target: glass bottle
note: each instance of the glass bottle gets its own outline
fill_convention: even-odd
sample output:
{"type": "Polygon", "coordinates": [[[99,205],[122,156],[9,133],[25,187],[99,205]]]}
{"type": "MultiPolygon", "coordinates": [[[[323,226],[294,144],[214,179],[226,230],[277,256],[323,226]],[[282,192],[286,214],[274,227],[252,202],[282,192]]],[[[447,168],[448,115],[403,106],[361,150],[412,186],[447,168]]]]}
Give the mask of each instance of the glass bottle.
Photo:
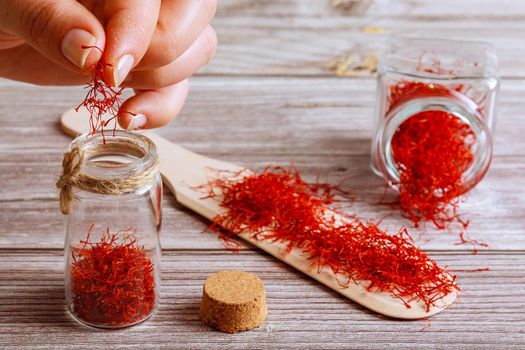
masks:
{"type": "Polygon", "coordinates": [[[81,323],[100,328],[117,328],[130,326],[143,321],[152,315],[158,307],[160,282],[160,253],[159,232],[161,224],[162,184],[158,168],[158,156],[154,143],[145,136],[117,130],[114,135],[110,133],[79,136],[71,144],[68,151],[81,150],[84,156],[79,171],[85,177],[80,180],[79,173],[73,176],[72,194],[74,198],[70,203],[66,223],[65,258],[65,289],[67,308],[75,319],[81,323]]]}
{"type": "Polygon", "coordinates": [[[392,155],[391,142],[398,128],[408,119],[426,111],[443,111],[458,118],[469,126],[475,135],[475,141],[471,150],[474,158],[470,167],[464,172],[462,181],[466,190],[475,186],[487,172],[492,156],[492,140],[496,115],[496,100],[500,85],[498,73],[497,57],[494,49],[490,44],[482,42],[458,41],[435,39],[407,38],[394,38],[380,57],[378,72],[375,120],[372,143],[372,170],[393,186],[399,183],[400,175],[398,167],[392,155]],[[415,83],[429,87],[415,92],[408,89],[395,89],[415,83]]]}

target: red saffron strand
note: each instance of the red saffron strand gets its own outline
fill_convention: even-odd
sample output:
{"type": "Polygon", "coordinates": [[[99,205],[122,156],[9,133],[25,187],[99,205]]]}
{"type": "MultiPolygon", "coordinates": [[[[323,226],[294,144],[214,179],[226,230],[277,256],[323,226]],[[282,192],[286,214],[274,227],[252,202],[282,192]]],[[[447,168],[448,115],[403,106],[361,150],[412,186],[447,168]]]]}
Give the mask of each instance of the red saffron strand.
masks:
{"type": "MultiPolygon", "coordinates": [[[[458,207],[463,195],[468,189],[462,181],[463,174],[472,164],[474,160],[472,149],[476,141],[476,137],[472,129],[457,117],[444,111],[431,110],[416,114],[402,123],[394,135],[391,143],[392,147],[392,155],[397,165],[400,176],[399,184],[400,202],[401,209],[417,228],[421,221],[432,221],[438,230],[447,228],[452,221],[460,221],[458,214],[458,207]]],[[[450,97],[461,92],[462,84],[454,87],[416,82],[404,81],[391,88],[389,97],[390,109],[394,108],[405,101],[413,98],[437,96],[442,97],[450,97]]]]}
{"type": "Polygon", "coordinates": [[[425,318],[421,320],[424,321],[424,325],[423,326],[419,331],[420,332],[422,332],[426,330],[431,327],[431,322],[428,318],[425,318]]]}
{"type": "Polygon", "coordinates": [[[119,327],[132,324],[140,321],[150,315],[155,306],[155,281],[152,262],[145,251],[143,246],[139,245],[132,232],[128,231],[111,234],[108,227],[107,233],[103,234],[99,242],[91,242],[90,237],[94,225],[92,225],[85,240],[72,249],[71,280],[72,304],[73,313],[82,320],[90,324],[119,327]],[[124,238],[119,240],[120,235],[124,238]]]}
{"type": "Polygon", "coordinates": [[[468,269],[454,269],[453,272],[462,272],[469,273],[486,272],[487,272],[492,270],[488,267],[484,267],[486,268],[468,269]]]}
{"type": "Polygon", "coordinates": [[[448,86],[437,84],[430,84],[419,82],[403,80],[394,85],[390,86],[388,99],[389,107],[389,111],[393,110],[401,104],[415,98],[430,97],[443,97],[448,98],[461,96],[461,91],[465,88],[463,84],[459,84],[448,86]]]}
{"type": "Polygon", "coordinates": [[[467,236],[465,230],[461,230],[463,231],[460,231],[459,236],[460,241],[454,244],[456,245],[471,244],[473,248],[473,255],[477,255],[478,251],[478,247],[482,247],[486,248],[490,245],[483,241],[473,239],[467,236]]]}
{"type": "MultiPolygon", "coordinates": [[[[122,104],[122,94],[123,88],[114,88],[108,82],[105,75],[105,68],[112,65],[107,63],[101,58],[92,68],[92,76],[91,80],[86,87],[88,91],[84,99],[75,109],[77,112],[83,106],[90,114],[89,125],[90,123],[90,135],[94,135],[97,131],[101,133],[105,144],[105,128],[113,121],[112,129],[114,134],[117,125],[116,120],[122,104]]],[[[95,46],[82,46],[83,49],[96,49],[102,52],[101,49],[95,46]]]]}
{"type": "Polygon", "coordinates": [[[365,222],[352,216],[338,212],[339,218],[332,209],[337,190],[326,184],[309,184],[304,182],[296,168],[268,167],[259,174],[244,172],[209,179],[208,196],[219,201],[224,212],[216,217],[210,227],[214,231],[227,238],[246,232],[256,239],[282,243],[288,251],[298,249],[307,254],[312,263],[312,268],[322,269],[327,268],[333,272],[342,286],[347,286],[351,283],[363,282],[368,291],[386,292],[403,301],[409,309],[411,301],[419,300],[426,304],[427,311],[439,300],[448,294],[460,290],[455,281],[456,277],[450,275],[425,253],[416,247],[411,237],[404,228],[392,236],[380,229],[373,221],[365,222]]]}

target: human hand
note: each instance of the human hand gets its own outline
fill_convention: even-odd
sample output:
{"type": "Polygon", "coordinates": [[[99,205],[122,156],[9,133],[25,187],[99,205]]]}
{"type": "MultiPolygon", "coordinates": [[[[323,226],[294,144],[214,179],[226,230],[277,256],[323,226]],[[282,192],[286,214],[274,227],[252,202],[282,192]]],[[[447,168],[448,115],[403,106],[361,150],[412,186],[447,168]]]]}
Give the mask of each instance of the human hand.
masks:
{"type": "Polygon", "coordinates": [[[174,118],[183,106],[188,90],[187,78],[209,61],[215,52],[217,41],[215,33],[209,24],[216,10],[216,0],[39,0],[4,0],[0,7],[0,76],[15,80],[44,85],[76,85],[88,82],[91,77],[91,69],[102,57],[107,64],[105,74],[109,84],[133,88],[136,94],[124,102],[120,110],[133,113],[119,113],[119,123],[124,129],[152,128],[164,125],[174,118]],[[94,46],[101,49],[86,49],[81,46],[94,46]]]}

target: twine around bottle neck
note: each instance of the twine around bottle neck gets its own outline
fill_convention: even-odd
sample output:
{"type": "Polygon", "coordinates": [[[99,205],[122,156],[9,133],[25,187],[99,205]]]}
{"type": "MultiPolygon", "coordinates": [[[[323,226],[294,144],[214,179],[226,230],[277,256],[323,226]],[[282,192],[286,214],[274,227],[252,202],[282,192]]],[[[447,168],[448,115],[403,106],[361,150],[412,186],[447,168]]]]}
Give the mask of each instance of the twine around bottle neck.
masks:
{"type": "MultiPolygon", "coordinates": [[[[60,191],[59,197],[60,201],[60,210],[65,216],[69,213],[72,201],[76,199],[73,193],[74,187],[88,192],[106,195],[117,195],[132,192],[148,184],[158,171],[159,167],[159,162],[158,155],[155,159],[149,166],[139,173],[116,178],[106,178],[89,175],[82,170],[84,164],[90,153],[97,153],[98,149],[87,152],[76,146],[64,154],[62,162],[62,173],[55,185],[60,191]]],[[[131,142],[120,142],[99,146],[107,152],[109,151],[115,154],[126,154],[140,157],[144,156],[144,150],[131,142]]]]}

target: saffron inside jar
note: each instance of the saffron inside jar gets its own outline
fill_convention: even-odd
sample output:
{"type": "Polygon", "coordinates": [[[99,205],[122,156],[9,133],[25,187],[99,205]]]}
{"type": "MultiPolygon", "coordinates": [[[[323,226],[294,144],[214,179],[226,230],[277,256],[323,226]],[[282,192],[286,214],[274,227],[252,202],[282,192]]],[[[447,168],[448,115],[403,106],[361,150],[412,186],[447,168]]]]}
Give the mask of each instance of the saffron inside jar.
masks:
{"type": "MultiPolygon", "coordinates": [[[[473,163],[474,159],[473,149],[476,143],[476,135],[469,125],[457,116],[451,113],[440,110],[427,110],[415,114],[403,121],[396,131],[391,141],[392,158],[396,164],[399,175],[399,180],[400,206],[406,216],[412,220],[416,227],[423,221],[432,221],[438,229],[446,228],[448,223],[458,219],[458,207],[462,195],[469,189],[463,180],[463,176],[473,163]]],[[[455,98],[460,95],[464,85],[448,86],[409,81],[403,81],[391,87],[389,99],[390,111],[410,100],[425,97],[432,97],[455,98]]]]}
{"type": "Polygon", "coordinates": [[[209,181],[208,196],[217,200],[225,211],[216,217],[210,228],[220,234],[227,244],[231,242],[231,235],[249,232],[254,239],[282,243],[288,251],[296,248],[306,254],[313,267],[330,269],[344,288],[351,283],[360,283],[369,291],[385,292],[403,301],[409,309],[411,301],[422,301],[428,310],[439,300],[451,293],[459,290],[453,277],[416,246],[405,228],[392,235],[380,229],[377,224],[371,221],[366,222],[344,213],[334,204],[347,194],[336,187],[319,183],[306,183],[295,168],[268,167],[259,174],[245,172],[223,175],[218,174],[209,181]]]}
{"type": "Polygon", "coordinates": [[[72,312],[80,320],[90,325],[105,327],[121,327],[131,325],[141,321],[148,317],[154,310],[156,301],[155,286],[155,281],[152,262],[143,246],[139,245],[135,237],[127,231],[113,234],[107,231],[98,242],[90,242],[90,235],[93,227],[92,225],[86,239],[72,249],[71,257],[70,278],[72,298],[72,312]]]}

